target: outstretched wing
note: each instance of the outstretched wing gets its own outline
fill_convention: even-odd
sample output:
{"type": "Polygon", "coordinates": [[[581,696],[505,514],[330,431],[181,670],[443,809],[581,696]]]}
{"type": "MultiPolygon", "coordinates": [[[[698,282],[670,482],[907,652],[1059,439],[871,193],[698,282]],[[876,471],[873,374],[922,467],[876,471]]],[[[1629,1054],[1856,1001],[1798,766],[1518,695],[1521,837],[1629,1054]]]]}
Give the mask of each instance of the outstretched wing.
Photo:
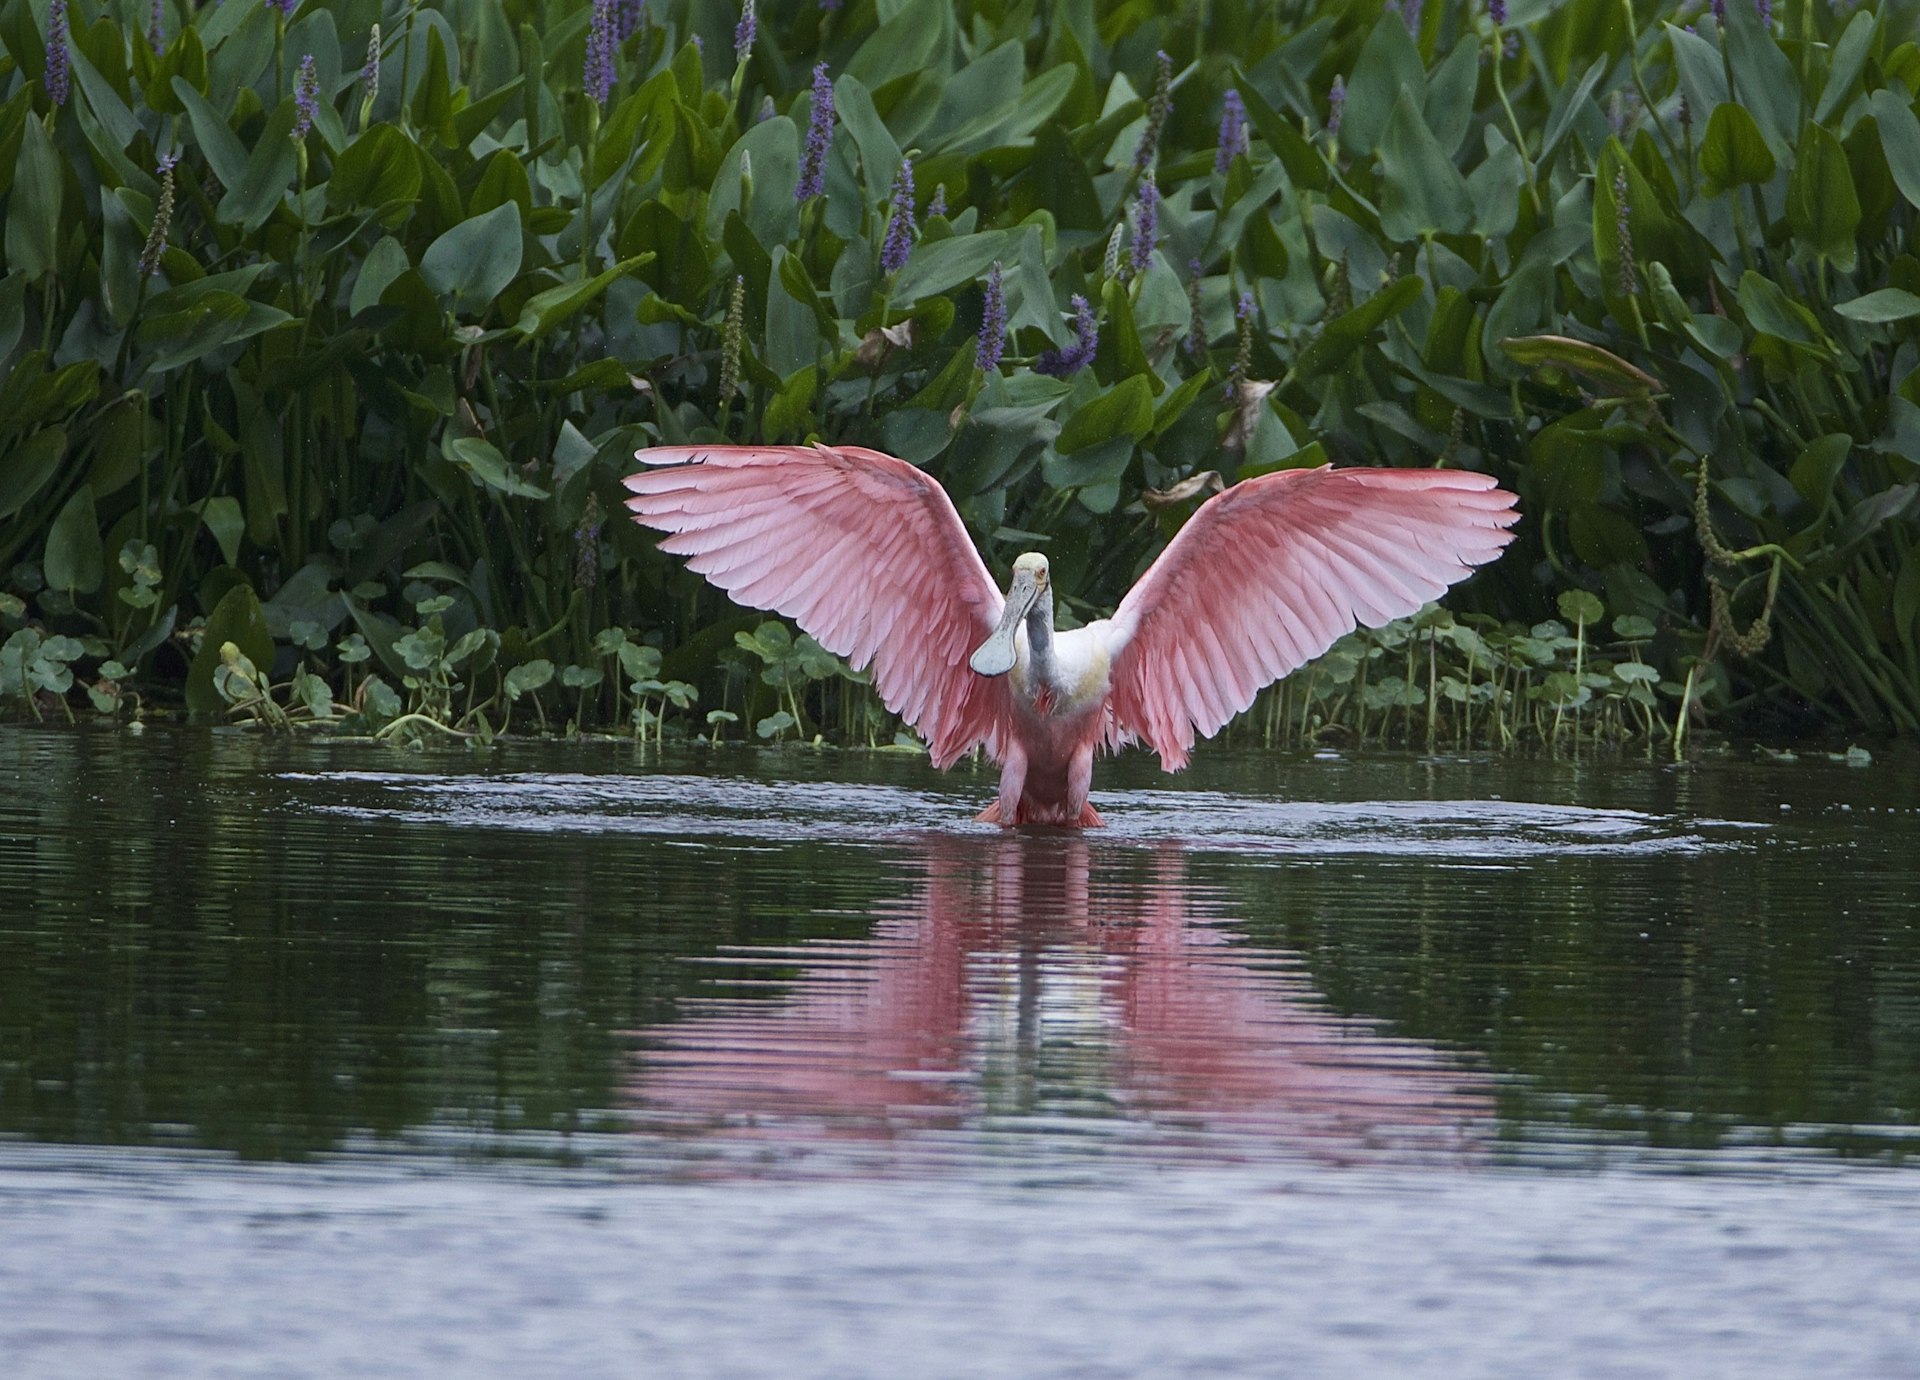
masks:
{"type": "Polygon", "coordinates": [[[998,758],[1009,707],[1005,679],[980,677],[967,666],[969,653],[993,631],[1004,602],[946,493],[932,477],[898,458],[855,447],[678,446],[639,450],[636,456],[648,466],[625,480],[635,520],[666,533],[659,549],[688,558],[687,565],[746,606],[779,611],[856,669],[869,667],[880,699],[926,737],[935,764],[944,767],[981,742],[998,758]]]}
{"type": "Polygon", "coordinates": [[[1260,689],[1321,654],[1357,624],[1377,626],[1412,613],[1507,546],[1516,517],[1514,496],[1480,473],[1444,471],[1325,467],[1272,473],[1236,485],[1203,504],[1125,597],[1114,616],[1110,643],[1114,745],[1136,739],[1146,741],[1169,771],[1185,766],[1196,735],[1208,737],[1251,704],[1260,689]]]}

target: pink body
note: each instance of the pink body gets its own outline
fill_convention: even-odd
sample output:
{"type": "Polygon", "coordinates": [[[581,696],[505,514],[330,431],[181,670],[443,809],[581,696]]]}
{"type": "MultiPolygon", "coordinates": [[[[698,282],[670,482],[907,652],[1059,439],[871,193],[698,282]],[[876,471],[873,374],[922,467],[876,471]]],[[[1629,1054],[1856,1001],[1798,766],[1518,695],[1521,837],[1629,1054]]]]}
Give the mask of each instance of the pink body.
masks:
{"type": "Polygon", "coordinates": [[[1514,497],[1481,474],[1446,470],[1320,469],[1282,471],[1242,482],[1203,504],[1107,619],[1056,633],[1048,563],[1034,553],[1019,558],[1008,597],[995,585],[944,490],[926,473],[896,458],[856,447],[662,447],[637,453],[648,466],[627,479],[635,519],[666,534],[659,544],[743,604],[781,612],[857,669],[868,668],[882,701],[918,729],[940,768],[979,746],[1003,767],[999,796],[980,818],[1004,824],[1098,825],[1088,797],[1095,753],[1143,741],[1171,772],[1185,765],[1196,737],[1209,737],[1252,703],[1261,688],[1321,654],[1347,631],[1409,615],[1505,548],[1515,518],[1514,497]]]}
{"type": "Polygon", "coordinates": [[[1003,749],[1001,779],[996,800],[977,817],[1006,825],[1041,824],[1099,827],[1105,822],[1088,802],[1094,758],[1110,731],[1111,708],[1105,701],[1067,713],[1048,713],[1016,695],[1011,706],[1009,741],[1003,749]]]}

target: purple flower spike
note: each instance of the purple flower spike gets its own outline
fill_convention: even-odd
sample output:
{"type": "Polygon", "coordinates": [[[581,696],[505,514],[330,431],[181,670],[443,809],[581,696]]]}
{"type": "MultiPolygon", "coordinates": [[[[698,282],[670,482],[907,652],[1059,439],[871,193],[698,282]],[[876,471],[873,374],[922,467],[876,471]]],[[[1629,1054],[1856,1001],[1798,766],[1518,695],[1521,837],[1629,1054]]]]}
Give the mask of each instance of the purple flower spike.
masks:
{"type": "Polygon", "coordinates": [[[1157,212],[1159,194],[1154,175],[1149,171],[1141,181],[1131,240],[1131,265],[1133,273],[1137,276],[1146,272],[1150,266],[1157,243],[1157,212]]]}
{"type": "Polygon", "coordinates": [[[1326,129],[1330,135],[1337,135],[1340,127],[1346,96],[1346,91],[1342,77],[1336,73],[1329,88],[1328,95],[1329,112],[1326,129]]]}
{"type": "Polygon", "coordinates": [[[266,0],[268,8],[276,10],[284,18],[291,18],[299,6],[302,0],[266,0]]]}
{"type": "Polygon", "coordinates": [[[1711,0],[1711,10],[1717,24],[1723,29],[1726,24],[1726,0],[1711,0]]]}
{"type": "Polygon", "coordinates": [[[318,84],[315,58],[311,53],[301,57],[295,84],[296,117],[290,136],[297,143],[304,140],[310,130],[317,111],[318,84]]]}
{"type": "Polygon", "coordinates": [[[982,322],[975,366],[985,375],[997,371],[1004,350],[1007,313],[1003,290],[1001,265],[996,260],[990,271],[984,297],[982,322]]]}
{"type": "Polygon", "coordinates": [[[614,51],[616,47],[614,24],[614,0],[594,0],[592,22],[587,41],[583,74],[583,83],[587,92],[597,104],[604,107],[610,97],[615,81],[614,51]]]}
{"type": "Polygon", "coordinates": [[[1499,28],[1507,23],[1507,7],[1506,0],[1488,0],[1488,15],[1494,25],[1499,28]]]}
{"type": "Polygon", "coordinates": [[[1225,174],[1235,156],[1247,153],[1249,146],[1245,107],[1238,90],[1230,87],[1225,94],[1223,113],[1219,128],[1215,167],[1216,173],[1225,174]]]}
{"type": "Polygon", "coordinates": [[[896,273],[905,266],[912,248],[914,224],[914,186],[911,160],[904,157],[892,188],[891,204],[892,210],[881,252],[881,268],[888,274],[896,273]]]}
{"type": "Polygon", "coordinates": [[[1236,321],[1246,321],[1252,318],[1256,309],[1255,299],[1252,291],[1242,291],[1237,300],[1235,310],[1236,321]]]}
{"type": "Polygon", "coordinates": [[[757,35],[757,20],[755,0],[746,0],[734,36],[734,49],[737,63],[744,63],[749,55],[757,35]]]}
{"type": "Polygon", "coordinates": [[[1402,7],[1402,13],[1408,30],[1417,37],[1420,32],[1424,0],[1404,0],[1402,7]]]}
{"type": "Polygon", "coordinates": [[[163,0],[152,0],[146,37],[151,49],[157,56],[165,50],[164,13],[163,0]]]}
{"type": "Polygon", "coordinates": [[[70,62],[68,44],[67,0],[52,0],[47,13],[47,27],[44,87],[54,107],[63,106],[70,93],[70,62]]]}
{"type": "Polygon", "coordinates": [[[640,29],[644,20],[646,4],[644,0],[618,0],[615,9],[615,37],[617,43],[623,43],[640,29]]]}
{"type": "Polygon", "coordinates": [[[821,62],[814,68],[808,131],[794,194],[796,200],[805,201],[824,194],[824,168],[830,149],[836,115],[832,85],[827,75],[827,63],[821,62]]]}
{"type": "Polygon", "coordinates": [[[1755,0],[1756,13],[1762,26],[1771,29],[1772,9],[1771,0],[1755,0]]]}
{"type": "Polygon", "coordinates": [[[1075,312],[1075,342],[1064,350],[1050,348],[1035,359],[1032,367],[1035,372],[1045,375],[1064,378],[1077,373],[1092,361],[1098,345],[1097,323],[1086,297],[1076,294],[1069,299],[1075,312]]]}
{"type": "Polygon", "coordinates": [[[929,218],[937,216],[946,216],[948,212],[945,191],[945,183],[936,184],[936,188],[925,209],[925,216],[929,218]]]}

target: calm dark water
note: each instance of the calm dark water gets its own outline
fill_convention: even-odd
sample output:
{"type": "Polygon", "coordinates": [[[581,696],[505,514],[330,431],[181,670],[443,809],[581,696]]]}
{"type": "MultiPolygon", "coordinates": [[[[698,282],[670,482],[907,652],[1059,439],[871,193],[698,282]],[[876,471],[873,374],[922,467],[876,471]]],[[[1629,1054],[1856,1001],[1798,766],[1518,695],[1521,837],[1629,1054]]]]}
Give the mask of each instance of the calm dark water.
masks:
{"type": "Polygon", "coordinates": [[[994,778],[892,754],[640,752],[629,745],[515,746],[478,757],[222,734],[0,731],[0,1372],[67,1374],[1226,1375],[1351,1374],[1417,1365],[1426,1374],[1920,1374],[1920,820],[1914,757],[1656,763],[1208,755],[1180,779],[1127,759],[1096,778],[1109,831],[1010,835],[968,822],[994,778]]]}

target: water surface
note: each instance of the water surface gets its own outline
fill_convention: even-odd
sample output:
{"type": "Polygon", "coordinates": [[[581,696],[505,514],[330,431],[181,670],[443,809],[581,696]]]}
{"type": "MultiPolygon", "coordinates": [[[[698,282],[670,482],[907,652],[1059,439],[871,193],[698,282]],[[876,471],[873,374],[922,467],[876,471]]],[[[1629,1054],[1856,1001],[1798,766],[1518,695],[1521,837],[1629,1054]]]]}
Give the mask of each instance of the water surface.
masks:
{"type": "Polygon", "coordinates": [[[993,777],[896,753],[642,751],[628,744],[514,745],[479,756],[224,734],[0,730],[0,1221],[0,1350],[13,1374],[523,1374],[565,1355],[569,1374],[1273,1374],[1348,1374],[1418,1364],[1428,1373],[1789,1374],[1796,1355],[1843,1373],[1920,1375],[1920,1170],[1920,800],[1910,759],[1663,762],[1203,754],[1192,773],[1167,779],[1138,757],[1102,766],[1095,801],[1114,827],[1082,835],[973,825],[993,777]]]}

